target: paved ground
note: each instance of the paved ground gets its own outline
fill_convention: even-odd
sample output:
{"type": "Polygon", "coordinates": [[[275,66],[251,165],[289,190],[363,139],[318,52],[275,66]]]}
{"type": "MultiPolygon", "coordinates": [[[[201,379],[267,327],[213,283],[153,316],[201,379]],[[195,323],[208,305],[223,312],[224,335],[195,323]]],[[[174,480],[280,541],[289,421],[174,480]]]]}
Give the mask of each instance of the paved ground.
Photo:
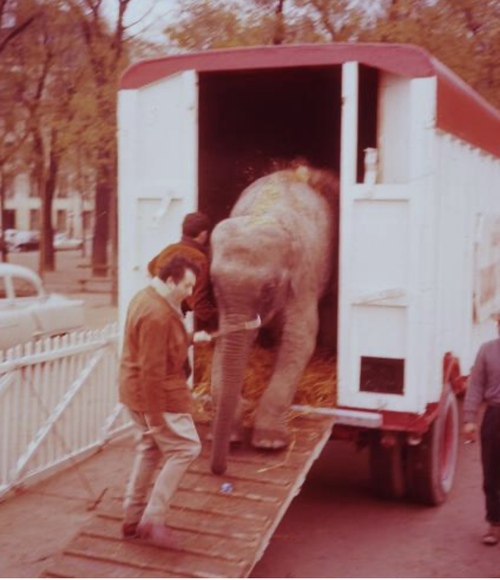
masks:
{"type": "Polygon", "coordinates": [[[96,501],[108,489],[120,482],[125,482],[132,460],[132,442],[129,437],[111,444],[99,453],[75,467],[7,498],[0,506],[0,577],[11,578],[39,577],[46,567],[48,558],[62,550],[77,533],[81,526],[93,516],[96,501]]]}
{"type": "MultiPolygon", "coordinates": [[[[500,546],[490,548],[482,546],[479,539],[484,529],[478,445],[462,447],[455,487],[448,501],[440,508],[428,508],[403,502],[384,502],[372,497],[368,479],[367,452],[356,452],[349,443],[332,441],[327,446],[308,476],[303,489],[291,505],[263,557],[252,573],[252,577],[348,577],[411,578],[462,577],[467,578],[500,577],[500,546]]],[[[93,517],[96,500],[108,489],[125,483],[132,460],[132,440],[125,437],[79,465],[11,497],[0,506],[0,577],[38,577],[46,568],[48,559],[66,546],[84,523],[93,517]]]]}
{"type": "Polygon", "coordinates": [[[369,477],[369,460],[367,450],[356,451],[349,442],[330,441],[309,473],[303,488],[285,515],[263,557],[253,570],[252,577],[267,578],[309,577],[368,578],[500,578],[500,545],[488,548],[479,541],[485,530],[483,495],[481,489],[481,471],[479,455],[479,444],[460,446],[458,466],[454,486],[447,501],[439,507],[427,507],[403,501],[382,501],[372,495],[369,477]]]}

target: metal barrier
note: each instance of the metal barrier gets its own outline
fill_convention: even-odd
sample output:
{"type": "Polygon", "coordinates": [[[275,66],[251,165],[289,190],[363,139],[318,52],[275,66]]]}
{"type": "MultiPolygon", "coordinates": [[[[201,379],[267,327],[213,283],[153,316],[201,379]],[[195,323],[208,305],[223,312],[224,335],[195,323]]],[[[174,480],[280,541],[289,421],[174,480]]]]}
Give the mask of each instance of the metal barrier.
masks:
{"type": "Polygon", "coordinates": [[[102,329],[70,334],[11,349],[0,355],[0,497],[34,479],[45,477],[75,461],[79,461],[102,447],[109,439],[122,433],[130,427],[130,420],[123,412],[118,400],[118,329],[115,323],[102,329]]]}

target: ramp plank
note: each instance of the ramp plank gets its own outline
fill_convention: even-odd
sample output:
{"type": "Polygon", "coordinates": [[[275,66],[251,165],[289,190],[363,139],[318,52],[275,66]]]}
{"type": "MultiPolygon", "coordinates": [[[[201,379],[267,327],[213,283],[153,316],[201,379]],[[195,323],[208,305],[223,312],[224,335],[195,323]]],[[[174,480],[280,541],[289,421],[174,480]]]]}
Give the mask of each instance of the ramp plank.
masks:
{"type": "Polygon", "coordinates": [[[211,474],[209,463],[210,443],[205,440],[202,453],[189,469],[182,481],[171,505],[169,522],[184,546],[180,552],[157,548],[136,540],[123,541],[120,535],[121,529],[123,488],[111,490],[105,497],[92,521],[84,527],[63,552],[52,560],[43,575],[48,577],[246,577],[260,558],[291,501],[297,494],[312,464],[328,440],[333,424],[333,418],[318,415],[297,418],[293,419],[293,441],[289,449],[278,452],[263,452],[244,445],[231,451],[227,472],[222,477],[211,474]],[[222,483],[231,484],[231,492],[221,490],[222,483]]]}

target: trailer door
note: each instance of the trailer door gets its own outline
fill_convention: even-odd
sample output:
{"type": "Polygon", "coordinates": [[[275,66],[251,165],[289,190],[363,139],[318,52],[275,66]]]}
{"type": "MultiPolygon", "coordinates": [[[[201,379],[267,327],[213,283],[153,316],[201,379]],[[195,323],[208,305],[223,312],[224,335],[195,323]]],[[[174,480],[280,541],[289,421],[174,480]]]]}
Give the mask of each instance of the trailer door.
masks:
{"type": "Polygon", "coordinates": [[[391,146],[394,150],[386,163],[398,163],[389,183],[356,183],[358,100],[358,68],[356,63],[345,63],[343,67],[343,84],[339,301],[338,406],[362,409],[422,413],[428,402],[439,400],[429,396],[431,384],[438,392],[441,364],[434,351],[434,332],[435,306],[431,289],[435,286],[436,252],[432,245],[432,219],[428,210],[432,195],[429,179],[430,171],[427,166],[431,144],[429,138],[432,125],[432,82],[427,79],[383,79],[378,113],[380,124],[378,138],[386,154],[391,146]]]}
{"type": "Polygon", "coordinates": [[[148,282],[147,265],[149,260],[165,246],[180,239],[182,218],[197,207],[197,170],[198,148],[197,113],[197,74],[193,71],[186,71],[135,90],[120,90],[118,104],[119,188],[119,311],[121,324],[130,298],[148,282]]]}

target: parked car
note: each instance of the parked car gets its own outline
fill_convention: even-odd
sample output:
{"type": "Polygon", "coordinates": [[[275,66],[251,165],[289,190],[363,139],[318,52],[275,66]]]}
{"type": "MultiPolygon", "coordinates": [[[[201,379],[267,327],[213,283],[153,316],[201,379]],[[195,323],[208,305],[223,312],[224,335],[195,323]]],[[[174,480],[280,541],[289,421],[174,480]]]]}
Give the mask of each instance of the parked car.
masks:
{"type": "Polygon", "coordinates": [[[69,237],[66,233],[56,233],[54,236],[53,246],[55,250],[68,250],[81,249],[83,245],[83,240],[81,239],[69,237]]]}
{"type": "Polygon", "coordinates": [[[8,251],[11,251],[12,246],[13,247],[18,230],[10,228],[6,229],[3,235],[4,242],[8,251]]]}
{"type": "Polygon", "coordinates": [[[38,274],[26,267],[7,263],[0,263],[0,350],[41,338],[64,334],[73,331],[84,329],[84,301],[57,294],[48,294],[45,290],[42,282],[38,274]]]}
{"type": "Polygon", "coordinates": [[[38,232],[30,230],[23,230],[7,229],[5,232],[5,238],[7,245],[8,251],[12,252],[29,251],[39,250],[40,244],[40,236],[38,232]]]}

